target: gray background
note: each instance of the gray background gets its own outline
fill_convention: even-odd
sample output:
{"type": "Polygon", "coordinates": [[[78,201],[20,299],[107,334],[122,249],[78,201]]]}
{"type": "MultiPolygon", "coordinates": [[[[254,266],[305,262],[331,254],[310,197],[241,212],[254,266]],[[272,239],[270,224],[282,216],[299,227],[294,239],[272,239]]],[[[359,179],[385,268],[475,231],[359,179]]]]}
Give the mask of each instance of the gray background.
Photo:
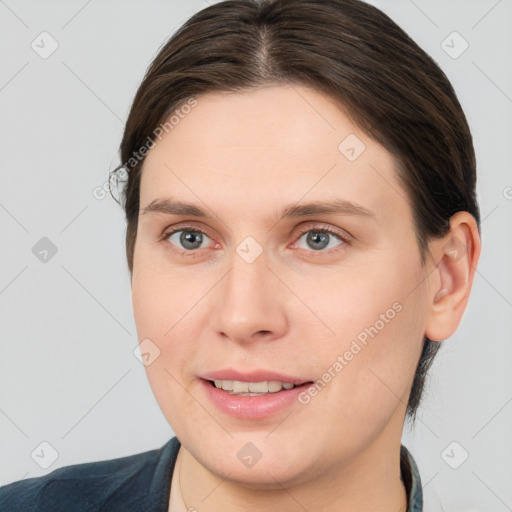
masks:
{"type": "MultiPolygon", "coordinates": [[[[106,183],[109,171],[119,164],[117,150],[130,103],[146,69],[159,48],[188,17],[208,4],[203,1],[30,1],[0,0],[0,220],[1,238],[0,261],[0,483],[38,476],[64,465],[118,457],[159,447],[173,434],[154,399],[141,364],[132,353],[138,342],[131,308],[129,278],[124,251],[125,226],[121,208],[107,194],[103,199],[92,191],[106,183]],[[59,46],[46,60],[30,47],[33,40],[42,47],[40,32],[47,31],[59,46]],[[44,263],[31,250],[45,236],[58,248],[44,263]],[[39,466],[52,462],[53,449],[59,456],[46,470],[39,466]]],[[[473,132],[478,162],[478,193],[482,213],[483,251],[468,309],[456,334],[444,343],[432,370],[429,387],[414,432],[405,427],[403,441],[415,456],[424,483],[425,511],[512,511],[512,275],[510,261],[512,245],[512,62],[512,1],[383,0],[372,2],[390,15],[439,63],[454,85],[473,132]],[[451,32],[458,31],[470,47],[456,59],[464,42],[451,32]]],[[[50,50],[51,39],[45,39],[43,52],[50,50]]]]}

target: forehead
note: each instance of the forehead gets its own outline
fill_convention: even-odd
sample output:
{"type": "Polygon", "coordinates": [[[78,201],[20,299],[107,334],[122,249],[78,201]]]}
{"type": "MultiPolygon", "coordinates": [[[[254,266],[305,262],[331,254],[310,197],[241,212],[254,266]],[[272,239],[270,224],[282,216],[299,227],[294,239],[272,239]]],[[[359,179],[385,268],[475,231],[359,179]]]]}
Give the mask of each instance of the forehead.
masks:
{"type": "Polygon", "coordinates": [[[210,93],[197,97],[197,105],[189,110],[156,144],[149,152],[143,166],[141,185],[141,207],[166,193],[197,203],[212,202],[214,206],[235,211],[250,211],[250,206],[259,206],[259,212],[265,205],[296,202],[302,199],[317,200],[328,197],[342,197],[381,210],[383,201],[392,200],[397,207],[397,200],[406,196],[397,180],[395,159],[388,151],[367,136],[329,97],[303,86],[296,85],[290,86],[279,85],[260,88],[240,93],[210,93]]]}

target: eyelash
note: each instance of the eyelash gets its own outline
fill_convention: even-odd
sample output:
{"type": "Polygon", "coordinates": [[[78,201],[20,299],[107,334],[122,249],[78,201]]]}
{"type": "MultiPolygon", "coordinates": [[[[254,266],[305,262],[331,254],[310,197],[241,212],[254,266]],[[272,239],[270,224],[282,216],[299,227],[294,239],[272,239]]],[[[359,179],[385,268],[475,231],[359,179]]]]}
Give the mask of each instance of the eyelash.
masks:
{"type": "MultiPolygon", "coordinates": [[[[316,251],[312,250],[308,251],[313,253],[317,252],[321,254],[329,254],[340,249],[343,245],[351,245],[351,242],[348,236],[345,236],[334,230],[324,225],[314,225],[299,230],[297,241],[305,234],[309,232],[322,233],[327,233],[339,239],[343,244],[332,249],[316,251]]],[[[200,233],[207,236],[211,239],[211,237],[205,231],[193,226],[178,226],[180,227],[168,229],[161,237],[160,240],[165,241],[172,235],[180,231],[200,233]]],[[[181,256],[197,256],[199,249],[191,250],[182,250],[170,243],[171,250],[181,256]]]]}

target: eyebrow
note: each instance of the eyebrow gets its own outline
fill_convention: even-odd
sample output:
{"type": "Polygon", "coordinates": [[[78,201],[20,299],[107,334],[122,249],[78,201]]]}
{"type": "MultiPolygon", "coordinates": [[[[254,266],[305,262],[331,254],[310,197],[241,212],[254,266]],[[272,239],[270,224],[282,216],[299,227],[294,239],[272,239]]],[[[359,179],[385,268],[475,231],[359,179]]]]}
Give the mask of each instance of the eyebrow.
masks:
{"type": "MultiPolygon", "coordinates": [[[[285,218],[292,218],[325,214],[346,215],[356,215],[369,218],[375,220],[375,214],[371,211],[364,207],[347,200],[338,198],[338,199],[287,205],[282,211],[279,217],[279,221],[285,218]]],[[[170,198],[162,198],[154,200],[147,206],[141,210],[140,215],[153,212],[171,215],[187,215],[202,218],[208,217],[208,213],[201,208],[195,205],[183,202],[170,198]]]]}

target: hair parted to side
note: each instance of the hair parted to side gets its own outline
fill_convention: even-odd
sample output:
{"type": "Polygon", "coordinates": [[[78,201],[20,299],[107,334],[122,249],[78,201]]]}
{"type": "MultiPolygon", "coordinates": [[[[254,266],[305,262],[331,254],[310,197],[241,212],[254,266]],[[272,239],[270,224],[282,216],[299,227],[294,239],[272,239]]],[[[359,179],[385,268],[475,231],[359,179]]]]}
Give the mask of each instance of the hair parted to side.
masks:
{"type": "MultiPolygon", "coordinates": [[[[126,124],[120,148],[121,165],[113,173],[123,169],[126,178],[121,195],[126,218],[126,250],[129,272],[133,272],[133,254],[137,232],[141,175],[145,153],[159,129],[173,113],[194,101],[205,92],[239,92],[270,84],[298,84],[305,85],[329,96],[374,140],[396,157],[398,176],[406,191],[413,211],[416,234],[423,265],[428,255],[428,242],[448,233],[450,216],[459,211],[466,211],[473,215],[480,231],[480,216],[476,196],[476,163],[471,133],[466,118],[449,80],[438,66],[399,26],[380,10],[360,0],[228,0],[210,6],[193,15],[163,46],[149,67],[134,99],[126,124]]],[[[407,407],[407,413],[414,423],[428,371],[441,344],[425,338],[407,407]]]]}

